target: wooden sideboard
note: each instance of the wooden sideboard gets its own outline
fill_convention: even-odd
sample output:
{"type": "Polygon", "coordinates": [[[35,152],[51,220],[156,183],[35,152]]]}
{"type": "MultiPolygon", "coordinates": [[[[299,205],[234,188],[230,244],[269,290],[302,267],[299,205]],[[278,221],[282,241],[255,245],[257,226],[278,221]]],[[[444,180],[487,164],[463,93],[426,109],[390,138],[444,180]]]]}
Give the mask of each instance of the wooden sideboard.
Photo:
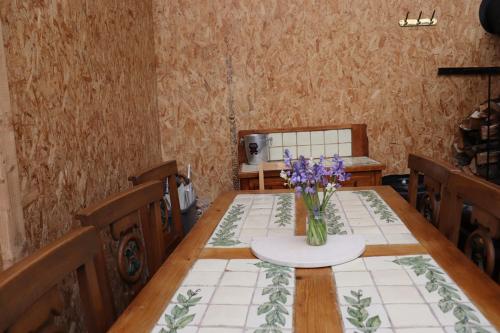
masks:
{"type": "MultiPolygon", "coordinates": [[[[357,163],[346,166],[346,171],[351,173],[351,179],[343,183],[343,186],[372,186],[381,185],[382,170],[385,170],[385,165],[374,160],[369,159],[365,157],[353,158],[346,157],[348,158],[344,158],[348,165],[348,160],[357,159],[357,163]],[[364,159],[370,160],[369,164],[361,162],[364,159]]],[[[239,174],[240,186],[241,190],[258,190],[259,188],[258,166],[245,164],[241,164],[240,167],[239,174]]],[[[266,189],[280,189],[284,188],[284,180],[280,176],[280,171],[284,169],[285,167],[284,163],[276,162],[278,163],[269,163],[275,167],[268,167],[264,172],[264,184],[266,189]]]]}
{"type": "MultiPolygon", "coordinates": [[[[258,166],[254,165],[249,165],[246,157],[244,144],[242,139],[245,135],[256,134],[282,135],[293,133],[297,133],[297,141],[293,145],[298,152],[298,147],[311,147],[310,153],[313,146],[323,146],[324,151],[324,155],[330,157],[326,148],[336,144],[340,152],[340,146],[347,147],[348,155],[344,158],[347,172],[351,173],[352,177],[349,181],[345,182],[344,186],[375,186],[381,184],[382,169],[385,170],[385,165],[369,158],[369,149],[368,140],[366,132],[366,124],[345,124],[337,125],[307,127],[243,130],[238,132],[238,153],[240,190],[255,190],[259,189],[258,166]],[[313,140],[312,133],[324,133],[323,140],[317,145],[313,140]],[[310,140],[305,143],[299,141],[299,137],[304,134],[311,133],[310,140]],[[339,133],[336,140],[329,142],[327,136],[329,132],[339,133]],[[340,133],[348,131],[348,138],[343,142],[340,133]]],[[[264,184],[266,189],[279,189],[283,188],[283,181],[279,176],[280,171],[285,167],[282,161],[274,161],[269,162],[264,172],[265,180],[264,184]]],[[[288,146],[285,142],[279,143],[279,148],[283,149],[288,146]]],[[[312,157],[317,158],[320,156],[313,156],[312,157]]]]}

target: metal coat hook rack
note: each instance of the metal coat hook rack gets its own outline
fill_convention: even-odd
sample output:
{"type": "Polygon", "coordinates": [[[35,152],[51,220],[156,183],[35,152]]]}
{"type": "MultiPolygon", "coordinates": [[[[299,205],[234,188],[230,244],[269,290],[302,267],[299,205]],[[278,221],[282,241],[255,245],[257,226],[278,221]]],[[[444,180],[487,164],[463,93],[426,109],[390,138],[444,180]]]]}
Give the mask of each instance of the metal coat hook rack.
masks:
{"type": "Polygon", "coordinates": [[[408,19],[410,12],[408,11],[406,15],[405,19],[400,20],[399,23],[400,27],[408,27],[429,26],[433,26],[437,24],[437,18],[435,18],[435,15],[436,11],[434,10],[432,15],[431,18],[422,18],[422,12],[421,10],[417,19],[408,19]]]}

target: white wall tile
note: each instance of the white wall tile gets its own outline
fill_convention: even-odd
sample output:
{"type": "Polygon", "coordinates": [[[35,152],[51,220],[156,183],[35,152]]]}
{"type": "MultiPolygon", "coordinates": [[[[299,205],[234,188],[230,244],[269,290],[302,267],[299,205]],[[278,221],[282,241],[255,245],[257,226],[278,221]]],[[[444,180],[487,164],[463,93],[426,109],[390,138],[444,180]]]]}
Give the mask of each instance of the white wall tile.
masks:
{"type": "Polygon", "coordinates": [[[342,156],[352,156],[352,144],[350,143],[342,143],[340,144],[339,145],[339,155],[342,156]]]}
{"type": "Polygon", "coordinates": [[[311,148],[311,154],[313,158],[318,158],[325,153],[324,150],[324,145],[312,145],[311,148]]]}
{"type": "Polygon", "coordinates": [[[324,135],[323,131],[313,131],[315,132],[311,132],[311,144],[315,145],[316,144],[324,144],[324,135]]]}
{"type": "Polygon", "coordinates": [[[283,138],[282,133],[270,133],[269,136],[272,140],[270,144],[271,147],[279,147],[283,145],[283,138]]]}
{"type": "Polygon", "coordinates": [[[311,156],[311,146],[309,145],[305,146],[297,146],[297,156],[303,155],[302,156],[306,157],[306,158],[311,156]]]}
{"type": "Polygon", "coordinates": [[[338,144],[326,144],[325,147],[325,156],[328,157],[332,157],[336,154],[339,154],[339,148],[338,144]]]}
{"type": "Polygon", "coordinates": [[[270,150],[270,160],[275,161],[283,160],[283,148],[281,147],[271,147],[270,150]]]}
{"type": "Polygon", "coordinates": [[[310,132],[298,132],[297,135],[297,144],[300,145],[310,145],[311,142],[310,137],[310,132]]]}
{"type": "Polygon", "coordinates": [[[338,142],[341,143],[351,142],[352,140],[351,133],[351,129],[342,129],[338,131],[338,142]]]}
{"type": "Polygon", "coordinates": [[[297,136],[295,132],[291,132],[289,133],[283,133],[283,146],[295,146],[297,143],[297,136]]]}
{"type": "Polygon", "coordinates": [[[329,130],[324,132],[325,143],[327,144],[338,143],[338,131],[336,130],[329,130]]]}

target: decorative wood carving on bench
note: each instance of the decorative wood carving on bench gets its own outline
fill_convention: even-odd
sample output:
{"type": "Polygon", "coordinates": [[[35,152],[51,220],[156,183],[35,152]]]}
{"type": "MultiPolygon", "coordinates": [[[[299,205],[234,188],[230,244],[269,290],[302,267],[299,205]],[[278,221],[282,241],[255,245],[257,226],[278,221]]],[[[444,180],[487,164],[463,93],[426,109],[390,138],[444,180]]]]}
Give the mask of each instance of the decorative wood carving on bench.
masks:
{"type": "Polygon", "coordinates": [[[466,241],[465,249],[466,255],[479,265],[485,272],[499,281],[500,268],[499,266],[500,258],[497,259],[493,242],[500,239],[500,187],[476,177],[453,172],[450,176],[442,207],[440,231],[456,245],[458,242],[461,218],[464,202],[472,206],[471,222],[478,228],[470,234],[466,241]]]}
{"type": "Polygon", "coordinates": [[[102,292],[103,286],[99,286],[95,264],[95,260],[99,250],[99,243],[96,229],[92,227],[83,227],[71,232],[58,240],[27,257],[0,274],[0,332],[50,332],[61,331],[54,323],[54,317],[60,315],[65,307],[56,286],[64,277],[76,270],[80,296],[82,303],[88,332],[104,332],[111,326],[114,316],[102,292]]]}
{"type": "MultiPolygon", "coordinates": [[[[109,230],[113,240],[118,242],[117,269],[122,280],[131,285],[135,293],[142,287],[141,277],[150,278],[161,265],[165,258],[163,240],[159,202],[163,197],[163,187],[161,182],[155,181],[142,184],[133,188],[116,194],[92,206],[82,209],[76,216],[83,224],[95,226],[99,231],[109,230]]],[[[101,236],[101,249],[97,256],[98,271],[101,284],[109,285],[104,252],[104,243],[101,236]]],[[[107,290],[107,297],[112,298],[111,292],[107,290]]]]}
{"type": "Polygon", "coordinates": [[[170,194],[172,222],[170,225],[168,222],[168,210],[164,200],[161,201],[161,206],[165,253],[166,257],[170,254],[184,237],[178,193],[176,178],[178,174],[177,164],[175,160],[171,160],[160,164],[149,169],[138,173],[138,175],[129,177],[134,186],[141,184],[148,181],[161,181],[165,186],[168,182],[169,195],[170,194]]]}
{"type": "Polygon", "coordinates": [[[410,169],[409,190],[409,200],[411,205],[421,212],[423,216],[439,229],[439,215],[440,207],[443,196],[443,192],[447,185],[450,174],[453,170],[457,170],[451,165],[442,161],[435,161],[420,155],[414,154],[410,154],[408,158],[408,168],[410,169]],[[417,198],[419,177],[422,173],[424,179],[425,195],[421,198],[417,198]]]}

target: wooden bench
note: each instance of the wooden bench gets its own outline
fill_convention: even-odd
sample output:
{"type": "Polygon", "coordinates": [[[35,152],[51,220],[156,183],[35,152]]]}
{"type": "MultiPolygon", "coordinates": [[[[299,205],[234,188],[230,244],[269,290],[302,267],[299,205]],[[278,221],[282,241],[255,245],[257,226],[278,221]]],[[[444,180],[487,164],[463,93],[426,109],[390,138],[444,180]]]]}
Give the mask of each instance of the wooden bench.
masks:
{"type": "Polygon", "coordinates": [[[76,271],[76,278],[78,282],[80,299],[86,323],[86,328],[89,332],[104,333],[112,324],[114,317],[114,312],[103,292],[108,287],[99,283],[97,268],[95,263],[99,250],[99,242],[97,232],[94,227],[83,227],[70,232],[66,235],[23,259],[5,271],[0,272],[0,332],[61,332],[62,328],[57,326],[56,317],[62,315],[65,305],[62,295],[56,287],[66,277],[76,271]]]}
{"type": "Polygon", "coordinates": [[[279,128],[252,130],[241,130],[238,134],[238,156],[240,189],[245,190],[259,190],[259,165],[248,165],[243,138],[250,134],[268,134],[272,139],[269,149],[269,159],[272,165],[277,166],[274,168],[266,167],[264,185],[266,189],[278,189],[283,188],[283,181],[279,176],[280,171],[284,168],[283,159],[284,148],[289,148],[294,158],[300,155],[317,158],[321,155],[328,157],[338,154],[344,158],[347,172],[352,174],[352,179],[343,185],[348,186],[373,186],[381,184],[381,175],[385,165],[369,158],[369,147],[365,124],[349,124],[345,125],[338,125],[286,128],[279,128]]]}

